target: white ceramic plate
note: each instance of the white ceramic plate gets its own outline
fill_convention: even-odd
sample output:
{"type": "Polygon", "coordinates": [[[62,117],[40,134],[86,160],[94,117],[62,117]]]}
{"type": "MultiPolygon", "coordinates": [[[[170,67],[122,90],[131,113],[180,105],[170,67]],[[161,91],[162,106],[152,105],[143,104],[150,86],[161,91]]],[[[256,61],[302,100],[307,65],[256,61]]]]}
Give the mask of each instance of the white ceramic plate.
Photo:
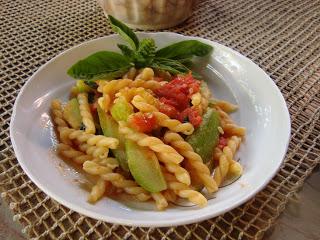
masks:
{"type": "Polygon", "coordinates": [[[290,123],[289,114],[284,99],[276,86],[264,71],[247,58],[225,46],[204,39],[188,37],[172,33],[139,33],[140,38],[151,37],[155,39],[157,46],[161,47],[177,41],[189,39],[197,39],[213,46],[215,50],[212,55],[207,58],[208,65],[203,67],[201,72],[207,79],[210,87],[216,97],[230,101],[239,105],[240,110],[232,115],[238,124],[247,128],[247,136],[237,155],[244,168],[244,174],[238,181],[218,191],[215,198],[208,201],[208,206],[204,208],[172,206],[165,211],[157,212],[151,203],[139,203],[128,201],[116,201],[106,197],[93,206],[86,201],[88,193],[78,185],[84,179],[82,175],[57,157],[54,150],[56,142],[51,120],[49,114],[49,107],[52,100],[58,98],[66,100],[74,80],[66,74],[67,69],[78,60],[100,50],[106,50],[117,51],[116,44],[123,41],[116,35],[108,36],[84,43],[62,53],[41,67],[26,83],[19,94],[15,103],[10,128],[10,135],[15,152],[20,164],[25,172],[38,187],[55,200],[73,210],[93,218],[119,224],[141,226],[168,226],[186,224],[203,220],[219,215],[238,206],[251,198],[269,182],[280,166],[286,152],[290,133],[290,123]]]}

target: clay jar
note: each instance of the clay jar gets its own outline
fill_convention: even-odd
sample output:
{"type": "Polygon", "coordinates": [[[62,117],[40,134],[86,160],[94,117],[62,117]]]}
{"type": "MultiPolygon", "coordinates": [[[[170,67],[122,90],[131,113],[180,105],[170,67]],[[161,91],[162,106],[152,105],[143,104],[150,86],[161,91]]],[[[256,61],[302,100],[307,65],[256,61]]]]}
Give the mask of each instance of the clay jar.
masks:
{"type": "Polygon", "coordinates": [[[122,21],[128,25],[132,28],[136,28],[146,30],[151,30],[168,28],[177,25],[187,19],[191,14],[192,10],[196,3],[196,0],[97,0],[100,4],[104,11],[105,15],[109,14],[122,21]]]}

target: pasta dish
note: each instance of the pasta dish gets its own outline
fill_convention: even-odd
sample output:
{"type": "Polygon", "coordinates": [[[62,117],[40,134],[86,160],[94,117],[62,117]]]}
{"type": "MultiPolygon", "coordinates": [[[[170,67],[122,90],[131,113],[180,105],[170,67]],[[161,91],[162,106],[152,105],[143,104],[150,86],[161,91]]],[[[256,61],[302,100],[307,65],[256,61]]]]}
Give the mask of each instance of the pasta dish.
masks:
{"type": "Polygon", "coordinates": [[[63,103],[57,99],[53,100],[51,106],[51,114],[59,140],[57,151],[62,158],[78,164],[95,182],[89,194],[88,201],[93,204],[104,196],[120,195],[130,195],[139,201],[154,201],[157,209],[162,210],[168,207],[169,203],[181,198],[201,207],[206,206],[207,200],[203,193],[204,188],[208,193],[217,192],[224,181],[241,175],[243,169],[239,162],[235,161],[235,155],[245,136],[245,128],[238,126],[231,118],[229,114],[237,110],[237,106],[228,102],[214,98],[205,81],[196,73],[192,72],[188,66],[194,56],[201,57],[210,53],[211,49],[205,44],[195,40],[185,41],[157,50],[152,39],[138,40],[130,29],[117,20],[109,16],[113,29],[128,41],[129,45],[118,45],[123,54],[103,51],[94,54],[72,66],[68,71],[69,75],[77,79],[70,92],[70,101],[63,103]]]}

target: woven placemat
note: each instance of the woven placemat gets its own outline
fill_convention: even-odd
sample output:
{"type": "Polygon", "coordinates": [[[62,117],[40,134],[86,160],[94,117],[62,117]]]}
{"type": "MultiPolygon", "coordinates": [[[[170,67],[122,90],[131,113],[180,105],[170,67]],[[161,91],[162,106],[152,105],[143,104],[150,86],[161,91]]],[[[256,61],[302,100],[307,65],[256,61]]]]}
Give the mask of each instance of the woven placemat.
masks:
{"type": "Polygon", "coordinates": [[[14,214],[14,219],[20,222],[28,236],[35,239],[253,239],[261,238],[263,234],[272,224],[284,208],[288,200],[298,189],[320,160],[319,142],[320,130],[319,116],[320,112],[319,80],[320,74],[320,2],[315,0],[296,1],[292,0],[277,1],[269,0],[258,0],[228,1],[214,0],[200,1],[198,8],[186,23],[169,30],[188,35],[203,37],[218,42],[235,49],[251,59],[265,70],[277,84],[286,100],[291,115],[292,125],[292,134],[288,152],[279,172],[266,188],[245,204],[220,216],[200,223],[170,228],[144,228],[115,225],[88,218],[66,208],[54,201],[35,186],[21,169],[15,157],[9,138],[9,125],[13,104],[20,89],[27,79],[43,64],[62,51],[85,41],[110,34],[112,32],[95,0],[14,0],[0,0],[0,119],[0,176],[2,197],[9,203],[14,214]]]}

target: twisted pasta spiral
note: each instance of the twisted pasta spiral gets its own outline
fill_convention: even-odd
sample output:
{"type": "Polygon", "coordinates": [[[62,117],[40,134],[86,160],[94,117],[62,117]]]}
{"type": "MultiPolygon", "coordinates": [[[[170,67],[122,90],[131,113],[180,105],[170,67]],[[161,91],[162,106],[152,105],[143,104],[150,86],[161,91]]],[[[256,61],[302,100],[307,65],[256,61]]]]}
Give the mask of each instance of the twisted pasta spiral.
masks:
{"type": "Polygon", "coordinates": [[[100,178],[97,182],[92,188],[88,198],[88,202],[90,203],[94,203],[100,199],[104,194],[106,189],[106,181],[102,178],[100,178]]]}
{"type": "Polygon", "coordinates": [[[142,69],[141,73],[137,76],[136,75],[135,80],[139,79],[146,80],[150,80],[154,77],[154,73],[153,69],[147,67],[147,68],[142,69]]]}
{"type": "Polygon", "coordinates": [[[93,146],[85,143],[78,145],[79,150],[80,150],[87,153],[89,155],[91,155],[96,158],[106,158],[108,156],[109,150],[107,147],[103,147],[93,146]]]}
{"type": "Polygon", "coordinates": [[[168,160],[162,156],[158,154],[157,154],[159,161],[163,162],[167,171],[175,175],[176,179],[180,182],[185,184],[189,186],[191,183],[190,175],[189,174],[187,170],[182,167],[178,164],[166,161],[168,160]]]}
{"type": "Polygon", "coordinates": [[[137,69],[135,67],[131,67],[128,72],[124,75],[123,76],[122,78],[125,79],[133,79],[135,78],[137,73],[137,69]]]}
{"type": "Polygon", "coordinates": [[[59,100],[56,99],[52,101],[51,106],[51,110],[54,124],[58,127],[57,128],[59,134],[59,138],[62,143],[70,145],[71,144],[72,144],[71,140],[67,137],[63,136],[61,136],[61,132],[60,134],[62,128],[68,127],[68,125],[64,119],[63,120],[63,115],[61,103],[59,100]]]}
{"type": "Polygon", "coordinates": [[[216,183],[214,179],[210,176],[210,172],[208,168],[203,162],[203,161],[200,156],[196,153],[194,151],[191,145],[184,140],[179,134],[168,131],[168,132],[165,133],[164,137],[164,141],[172,146],[183,156],[187,159],[190,165],[193,169],[195,169],[197,175],[205,186],[207,188],[208,192],[214,192],[218,190],[217,184],[216,183]]]}
{"type": "Polygon", "coordinates": [[[232,162],[231,162],[227,176],[227,177],[232,178],[236,178],[242,175],[243,169],[240,163],[236,161],[232,160],[232,162]]]}
{"type": "MultiPolygon", "coordinates": [[[[237,178],[242,175],[243,169],[240,163],[234,160],[231,160],[228,171],[227,176],[227,178],[237,178]]],[[[219,161],[220,156],[223,154],[222,150],[218,147],[216,147],[214,151],[213,158],[215,161],[219,161]]]]}
{"type": "Polygon", "coordinates": [[[147,135],[143,133],[137,132],[136,132],[128,127],[126,123],[120,120],[119,125],[119,132],[123,134],[128,139],[135,141],[138,145],[148,147],[159,154],[157,155],[162,157],[166,159],[166,161],[178,164],[182,161],[183,161],[183,156],[182,156],[172,147],[162,142],[159,138],[147,135]]]}
{"type": "Polygon", "coordinates": [[[222,100],[218,99],[214,99],[213,101],[215,106],[220,108],[223,111],[227,113],[233,112],[237,110],[238,108],[237,106],[229,102],[222,100]]]}
{"type": "Polygon", "coordinates": [[[81,143],[85,143],[85,142],[90,145],[100,147],[105,147],[113,149],[117,148],[119,141],[118,139],[110,137],[106,137],[102,135],[96,135],[87,133],[81,130],[77,130],[65,127],[61,128],[60,133],[61,138],[68,138],[72,140],[76,140],[80,142],[81,143]]]}
{"type": "Polygon", "coordinates": [[[181,132],[186,135],[189,135],[193,133],[194,129],[193,125],[190,123],[182,123],[179,121],[175,119],[170,119],[166,114],[159,112],[157,108],[153,105],[148,103],[145,99],[138,95],[136,95],[131,102],[134,106],[142,112],[153,112],[153,113],[157,120],[158,125],[164,127],[166,127],[175,132],[181,132]]]}
{"type": "Polygon", "coordinates": [[[200,92],[198,92],[196,93],[191,96],[191,104],[194,106],[199,106],[201,103],[201,97],[202,97],[200,92]]]}
{"type": "Polygon", "coordinates": [[[208,104],[208,101],[204,98],[202,97],[200,92],[198,92],[194,94],[191,97],[191,102],[192,106],[198,110],[200,115],[202,115],[204,111],[208,104]]]}
{"type": "Polygon", "coordinates": [[[151,193],[151,197],[155,200],[156,205],[158,209],[158,210],[162,210],[166,208],[168,205],[168,203],[165,197],[159,192],[157,193],[151,193]]]}
{"type": "Polygon", "coordinates": [[[102,166],[104,166],[108,167],[112,169],[114,169],[120,166],[119,165],[117,158],[116,160],[116,158],[108,157],[106,158],[96,158],[93,160],[92,161],[102,166]]]}
{"type": "MultiPolygon", "coordinates": [[[[87,139],[87,143],[90,145],[94,145],[102,147],[107,147],[112,149],[116,149],[119,143],[119,140],[115,138],[110,137],[106,137],[102,135],[91,135],[90,138],[87,139]]],[[[72,138],[72,135],[71,136],[72,138]]]]}
{"type": "Polygon", "coordinates": [[[60,155],[64,157],[69,159],[78,164],[82,164],[86,161],[88,161],[93,159],[93,157],[84,153],[80,151],[75,150],[75,149],[68,145],[63,143],[61,143],[57,146],[57,150],[60,155]]]}
{"type": "Polygon", "coordinates": [[[206,83],[201,83],[204,85],[200,88],[201,98],[201,113],[205,112],[208,106],[210,97],[211,97],[211,93],[206,83]]]}
{"type": "Polygon", "coordinates": [[[224,124],[233,123],[233,122],[229,115],[219,107],[215,107],[215,108],[218,113],[221,120],[221,123],[224,124]]]}
{"type": "Polygon", "coordinates": [[[109,109],[111,105],[111,97],[107,94],[103,94],[103,96],[98,98],[98,103],[101,109],[102,109],[107,112],[109,109]]]}
{"type": "Polygon", "coordinates": [[[174,191],[179,197],[188,199],[191,202],[200,206],[201,207],[203,207],[207,205],[207,200],[200,192],[193,190],[185,184],[176,181],[176,180],[174,176],[168,173],[164,172],[164,175],[166,180],[168,184],[168,188],[174,191]]]}
{"type": "Polygon", "coordinates": [[[135,95],[137,96],[134,96],[131,102],[133,106],[135,106],[139,111],[144,112],[154,112],[158,111],[158,110],[154,105],[147,103],[145,99],[139,95],[135,95]]]}
{"type": "Polygon", "coordinates": [[[232,163],[234,155],[241,142],[241,138],[237,136],[233,136],[228,140],[227,145],[223,149],[221,154],[217,154],[216,152],[214,156],[219,156],[219,164],[214,173],[214,178],[218,186],[220,186],[227,175],[231,163],[232,163]]]}
{"type": "Polygon", "coordinates": [[[145,97],[146,97],[150,100],[150,96],[145,93],[145,89],[149,89],[154,90],[162,86],[166,82],[158,82],[154,80],[148,80],[148,81],[141,79],[134,80],[128,79],[118,79],[120,80],[103,81],[99,81],[99,84],[98,91],[103,93],[103,96],[98,99],[98,103],[99,105],[103,110],[108,111],[115,94],[120,90],[121,90],[120,96],[121,95],[123,95],[129,97],[129,99],[132,94],[141,94],[145,97]],[[131,90],[127,90],[131,88],[134,88],[131,90]],[[126,91],[130,91],[128,92],[126,94],[126,91]]]}
{"type": "Polygon", "coordinates": [[[219,107],[215,107],[215,108],[218,112],[221,120],[221,126],[224,132],[230,136],[236,135],[237,136],[244,137],[246,133],[246,129],[242,127],[237,126],[233,121],[228,114],[219,107]]]}
{"type": "Polygon", "coordinates": [[[133,81],[132,81],[129,87],[134,88],[142,87],[146,89],[154,90],[161,87],[162,86],[168,82],[163,81],[159,82],[154,80],[149,80],[137,79],[133,81]]]}
{"type": "Polygon", "coordinates": [[[171,189],[167,189],[162,192],[162,193],[164,197],[165,197],[167,201],[171,202],[175,202],[177,200],[177,196],[173,190],[171,189]]]}
{"type": "Polygon", "coordinates": [[[95,131],[95,126],[92,114],[91,113],[88,101],[88,94],[86,93],[79,93],[77,98],[78,98],[80,113],[80,114],[82,117],[82,121],[85,126],[85,132],[88,133],[94,134],[96,130],[95,131]]]}
{"type": "MultiPolygon", "coordinates": [[[[115,80],[107,81],[104,85],[102,91],[102,93],[107,94],[111,96],[112,96],[121,89],[125,87],[127,87],[134,81],[130,79],[118,79],[120,80],[115,80]]],[[[99,89],[98,90],[99,92],[99,89]]]]}
{"type": "Polygon", "coordinates": [[[246,129],[244,127],[240,127],[233,123],[228,123],[223,125],[222,124],[223,131],[229,135],[231,136],[234,135],[242,137],[244,137],[246,133],[246,129]]]}
{"type": "Polygon", "coordinates": [[[181,132],[186,135],[189,135],[193,133],[194,129],[193,125],[190,123],[182,123],[179,121],[175,119],[170,119],[166,114],[159,112],[155,112],[153,113],[157,120],[158,125],[164,127],[166,127],[172,131],[177,132],[181,132]]]}
{"type": "Polygon", "coordinates": [[[86,161],[83,165],[83,170],[93,175],[99,175],[103,180],[111,182],[115,187],[121,188],[127,193],[131,195],[134,195],[138,200],[142,201],[146,201],[151,198],[150,197],[150,196],[144,189],[137,185],[135,181],[125,179],[121,174],[112,172],[111,168],[105,166],[101,166],[94,162],[90,161],[86,161]]]}
{"type": "Polygon", "coordinates": [[[61,103],[59,100],[56,99],[52,101],[51,106],[51,111],[53,116],[53,120],[55,124],[58,128],[61,127],[68,127],[68,125],[64,119],[63,118],[63,113],[61,103]]]}
{"type": "Polygon", "coordinates": [[[135,97],[133,96],[139,95],[149,103],[153,105],[156,105],[158,102],[156,98],[151,94],[153,93],[149,90],[142,87],[138,87],[130,88],[127,87],[122,89],[116,94],[116,98],[117,97],[123,96],[126,100],[126,101],[131,102],[131,100],[135,97]]]}
{"type": "Polygon", "coordinates": [[[112,96],[121,89],[126,88],[124,87],[133,88],[137,88],[141,87],[145,89],[149,89],[154,90],[160,87],[166,83],[167,82],[160,82],[153,80],[148,80],[138,79],[134,80],[128,79],[118,79],[120,80],[116,80],[106,81],[106,83],[100,84],[100,89],[98,86],[98,91],[100,91],[103,93],[108,94],[112,96]]]}

